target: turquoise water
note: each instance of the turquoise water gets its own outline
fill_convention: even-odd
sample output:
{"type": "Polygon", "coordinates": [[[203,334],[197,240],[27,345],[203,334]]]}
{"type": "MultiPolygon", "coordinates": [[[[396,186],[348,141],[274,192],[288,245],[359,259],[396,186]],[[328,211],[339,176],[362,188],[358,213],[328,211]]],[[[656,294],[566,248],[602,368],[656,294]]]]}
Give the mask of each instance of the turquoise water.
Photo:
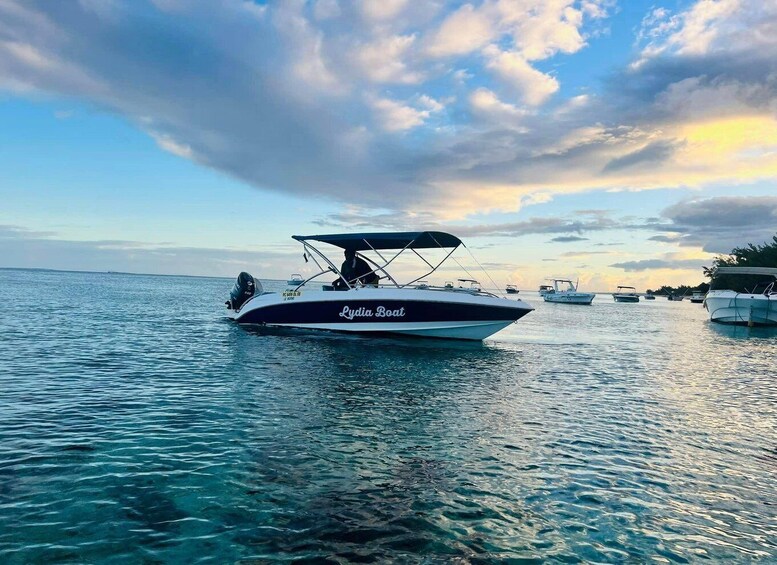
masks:
{"type": "Polygon", "coordinates": [[[700,305],[664,301],[615,305],[609,296],[598,296],[591,307],[543,304],[536,295],[520,294],[538,309],[484,344],[249,330],[226,321],[222,307],[232,280],[0,270],[0,562],[257,562],[281,560],[514,562],[552,560],[564,562],[692,562],[700,559],[777,561],[777,331],[711,325],[700,305]]]}

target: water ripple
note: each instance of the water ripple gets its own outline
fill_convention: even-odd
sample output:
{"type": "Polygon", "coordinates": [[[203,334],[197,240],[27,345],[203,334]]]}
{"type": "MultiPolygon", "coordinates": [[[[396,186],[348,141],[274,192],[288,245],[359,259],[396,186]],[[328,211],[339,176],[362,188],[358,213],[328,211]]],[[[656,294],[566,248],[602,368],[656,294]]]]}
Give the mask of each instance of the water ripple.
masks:
{"type": "Polygon", "coordinates": [[[599,297],[591,308],[569,308],[535,302],[538,310],[484,345],[246,330],[224,320],[220,307],[231,280],[17,271],[0,271],[0,539],[2,562],[240,562],[290,560],[321,562],[449,561],[458,562],[671,562],[777,560],[777,346],[777,333],[765,330],[711,326],[697,305],[658,301],[626,308],[599,297]],[[33,286],[50,290],[43,298],[28,291],[33,286]]]}

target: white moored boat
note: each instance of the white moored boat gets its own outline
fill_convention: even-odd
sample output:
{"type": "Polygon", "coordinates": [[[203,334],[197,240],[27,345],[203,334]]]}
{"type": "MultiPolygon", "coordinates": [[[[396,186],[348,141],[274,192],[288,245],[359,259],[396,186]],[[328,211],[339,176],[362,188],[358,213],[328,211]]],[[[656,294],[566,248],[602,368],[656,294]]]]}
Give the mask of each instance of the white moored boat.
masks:
{"type": "Polygon", "coordinates": [[[714,270],[711,287],[704,300],[704,306],[709,313],[711,321],[730,324],[757,325],[777,325],[777,268],[753,267],[720,267],[714,270]],[[745,276],[762,276],[766,278],[761,282],[753,285],[752,289],[736,288],[720,288],[725,286],[736,287],[736,285],[719,281],[724,274],[729,281],[735,280],[728,275],[745,276]]]}
{"type": "Polygon", "coordinates": [[[543,296],[548,293],[548,292],[553,290],[553,287],[550,285],[540,285],[539,289],[538,293],[539,291],[540,296],[543,296]]]}
{"type": "Polygon", "coordinates": [[[595,297],[595,293],[588,293],[578,292],[578,287],[571,280],[563,279],[551,279],[553,283],[552,288],[543,295],[544,302],[590,305],[595,297]],[[563,284],[567,284],[565,289],[563,284]]]}
{"type": "Polygon", "coordinates": [[[612,294],[614,301],[619,302],[639,302],[640,300],[639,296],[636,292],[635,287],[627,286],[618,286],[616,292],[612,294]]]}
{"type": "Polygon", "coordinates": [[[303,277],[299,274],[296,273],[291,275],[290,279],[288,279],[287,284],[289,286],[298,286],[304,282],[304,281],[303,277]]]}
{"type": "Polygon", "coordinates": [[[704,302],[705,294],[704,292],[698,291],[694,291],[691,296],[690,298],[690,302],[692,303],[696,303],[700,304],[704,302]]]}
{"type": "Polygon", "coordinates": [[[471,286],[454,288],[450,285],[435,287],[421,281],[436,271],[463,242],[447,232],[420,232],[337,234],[292,237],[303,245],[305,258],[313,260],[320,270],[295,288],[279,293],[262,292],[261,285],[247,273],[241,273],[227,303],[231,318],[240,324],[317,329],[370,334],[386,333],[443,338],[482,340],[511,324],[534,309],[522,300],[509,300],[481,289],[475,280],[459,279],[471,286]],[[370,272],[348,281],[332,260],[315,247],[313,243],[325,243],[354,254],[361,261],[369,263],[370,272]],[[387,270],[390,264],[406,250],[420,257],[431,270],[406,283],[399,283],[387,270]],[[417,252],[424,249],[443,249],[446,255],[434,265],[417,252]],[[324,286],[321,290],[312,287],[311,280],[333,273],[338,276],[337,284],[324,286]],[[388,250],[397,251],[393,255],[381,253],[388,250]],[[343,290],[323,290],[335,286],[343,290]],[[372,284],[361,284],[368,279],[372,284]]]}

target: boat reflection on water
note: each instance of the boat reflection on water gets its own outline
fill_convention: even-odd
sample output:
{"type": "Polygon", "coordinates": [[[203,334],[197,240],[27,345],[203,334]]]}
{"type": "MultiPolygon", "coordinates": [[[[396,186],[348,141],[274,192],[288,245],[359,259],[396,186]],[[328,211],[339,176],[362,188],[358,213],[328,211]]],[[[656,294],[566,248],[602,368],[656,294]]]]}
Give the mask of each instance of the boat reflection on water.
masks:
{"type": "Polygon", "coordinates": [[[394,348],[407,348],[419,350],[437,349],[448,350],[479,350],[488,349],[489,341],[475,340],[426,340],[400,334],[388,333],[366,335],[355,333],[343,333],[335,331],[290,327],[250,325],[235,327],[242,334],[283,339],[292,338],[302,343],[328,345],[336,349],[352,347],[364,354],[366,346],[370,350],[384,348],[389,352],[394,348]]]}
{"type": "MultiPolygon", "coordinates": [[[[0,423],[5,459],[15,463],[0,470],[0,547],[18,563],[145,561],[189,563],[211,554],[226,562],[518,562],[579,562],[648,561],[654,554],[675,562],[733,563],[774,560],[775,457],[774,423],[777,419],[774,339],[770,329],[711,326],[703,309],[659,302],[636,310],[604,301],[596,308],[563,308],[541,302],[534,313],[486,343],[271,331],[228,321],[216,299],[232,284],[224,279],[0,270],[7,315],[0,318],[0,381],[5,407],[0,423]],[[44,293],[29,293],[31,286],[49,289],[44,293]]],[[[267,286],[287,291],[285,279],[267,286]]]]}
{"type": "Polygon", "coordinates": [[[748,327],[747,325],[735,324],[722,324],[708,321],[705,323],[706,329],[720,337],[738,340],[759,339],[773,339],[777,338],[777,326],[756,326],[748,327]]]}

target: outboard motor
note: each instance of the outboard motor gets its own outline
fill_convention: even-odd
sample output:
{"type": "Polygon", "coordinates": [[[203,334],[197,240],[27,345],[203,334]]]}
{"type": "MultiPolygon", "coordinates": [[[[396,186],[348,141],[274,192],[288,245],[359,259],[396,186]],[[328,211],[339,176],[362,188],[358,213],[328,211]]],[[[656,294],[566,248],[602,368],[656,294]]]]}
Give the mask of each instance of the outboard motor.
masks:
{"type": "Polygon", "coordinates": [[[230,294],[230,300],[226,302],[227,307],[228,309],[239,310],[245,302],[255,294],[257,284],[252,276],[246,272],[241,272],[237,278],[236,282],[230,294]]]}

